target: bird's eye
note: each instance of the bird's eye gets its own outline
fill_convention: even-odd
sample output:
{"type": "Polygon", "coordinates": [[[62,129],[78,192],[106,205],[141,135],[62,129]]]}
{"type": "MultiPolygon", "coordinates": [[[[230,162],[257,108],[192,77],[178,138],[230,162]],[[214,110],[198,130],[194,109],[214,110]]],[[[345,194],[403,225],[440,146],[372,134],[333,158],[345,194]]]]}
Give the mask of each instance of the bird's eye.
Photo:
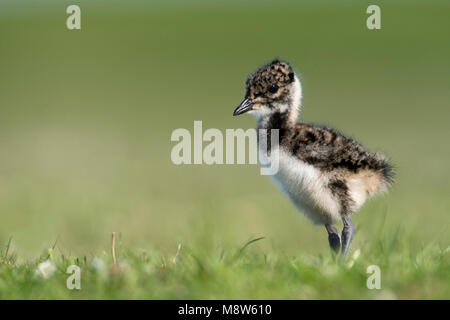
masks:
{"type": "Polygon", "coordinates": [[[269,92],[272,93],[276,93],[278,90],[278,86],[275,84],[271,84],[268,89],[269,92]]]}

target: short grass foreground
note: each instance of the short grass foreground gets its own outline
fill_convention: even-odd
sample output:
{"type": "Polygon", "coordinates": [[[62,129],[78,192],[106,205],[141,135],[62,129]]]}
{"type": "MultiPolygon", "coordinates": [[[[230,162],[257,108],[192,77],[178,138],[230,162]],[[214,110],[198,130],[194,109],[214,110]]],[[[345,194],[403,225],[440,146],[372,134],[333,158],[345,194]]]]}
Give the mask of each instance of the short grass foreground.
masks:
{"type": "Polygon", "coordinates": [[[330,255],[312,256],[308,255],[290,256],[275,252],[261,252],[255,239],[234,250],[217,250],[206,252],[181,245],[170,253],[127,249],[120,243],[96,256],[86,257],[68,257],[51,248],[34,262],[19,263],[13,253],[9,252],[10,243],[2,247],[0,262],[0,299],[81,299],[85,298],[104,299],[310,299],[383,299],[450,298],[450,248],[440,248],[436,245],[425,246],[420,252],[413,254],[398,234],[389,239],[379,240],[370,247],[353,250],[348,260],[344,263],[333,262],[330,255]],[[70,274],[66,273],[70,265],[80,266],[81,289],[68,290],[67,281],[70,274]],[[373,274],[366,269],[375,262],[380,269],[381,289],[371,289],[367,287],[368,278],[373,274]]]}

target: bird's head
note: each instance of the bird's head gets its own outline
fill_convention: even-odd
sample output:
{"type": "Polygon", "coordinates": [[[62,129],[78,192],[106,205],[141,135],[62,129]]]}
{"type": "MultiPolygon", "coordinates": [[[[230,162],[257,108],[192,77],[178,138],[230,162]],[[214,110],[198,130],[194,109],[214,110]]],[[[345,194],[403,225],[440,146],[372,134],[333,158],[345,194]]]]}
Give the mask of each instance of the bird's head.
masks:
{"type": "Polygon", "coordinates": [[[276,112],[296,112],[300,105],[301,95],[301,87],[300,82],[289,63],[278,60],[273,60],[272,62],[261,67],[253,73],[248,76],[246,83],[246,91],[244,100],[240,104],[234,111],[234,116],[249,112],[253,113],[259,117],[272,114],[276,112]]]}

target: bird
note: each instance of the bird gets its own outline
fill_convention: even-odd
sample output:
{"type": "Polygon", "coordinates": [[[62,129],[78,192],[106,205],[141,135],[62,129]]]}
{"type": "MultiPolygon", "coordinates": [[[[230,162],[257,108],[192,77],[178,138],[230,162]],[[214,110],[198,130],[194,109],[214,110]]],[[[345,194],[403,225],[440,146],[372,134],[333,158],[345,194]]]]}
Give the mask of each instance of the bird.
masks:
{"type": "Polygon", "coordinates": [[[279,169],[272,177],[297,208],[301,212],[315,225],[324,226],[328,234],[328,240],[333,259],[338,255],[345,259],[350,251],[355,232],[355,226],[351,219],[352,214],[356,213],[369,198],[389,190],[394,180],[394,171],[386,156],[380,153],[371,153],[353,139],[327,126],[298,121],[302,97],[302,87],[299,77],[288,62],[274,59],[249,75],[245,83],[245,96],[243,100],[233,112],[234,117],[248,112],[257,118],[258,139],[259,151],[270,156],[270,138],[272,130],[278,130],[278,155],[279,169]],[[344,224],[340,235],[335,225],[340,221],[344,224]],[[263,148],[260,142],[264,137],[266,144],[263,148]]]}

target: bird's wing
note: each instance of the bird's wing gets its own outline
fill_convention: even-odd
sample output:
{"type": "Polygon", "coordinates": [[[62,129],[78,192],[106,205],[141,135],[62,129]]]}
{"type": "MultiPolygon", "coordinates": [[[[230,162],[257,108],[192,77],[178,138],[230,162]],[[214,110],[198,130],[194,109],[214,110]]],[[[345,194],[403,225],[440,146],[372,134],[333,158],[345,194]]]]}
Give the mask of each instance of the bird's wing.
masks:
{"type": "Polygon", "coordinates": [[[319,168],[331,170],[341,168],[352,171],[356,171],[361,168],[366,168],[374,170],[382,170],[388,164],[383,155],[369,153],[358,143],[352,139],[343,135],[334,129],[320,126],[300,123],[296,125],[295,128],[287,139],[286,144],[294,156],[307,163],[319,168]]]}

